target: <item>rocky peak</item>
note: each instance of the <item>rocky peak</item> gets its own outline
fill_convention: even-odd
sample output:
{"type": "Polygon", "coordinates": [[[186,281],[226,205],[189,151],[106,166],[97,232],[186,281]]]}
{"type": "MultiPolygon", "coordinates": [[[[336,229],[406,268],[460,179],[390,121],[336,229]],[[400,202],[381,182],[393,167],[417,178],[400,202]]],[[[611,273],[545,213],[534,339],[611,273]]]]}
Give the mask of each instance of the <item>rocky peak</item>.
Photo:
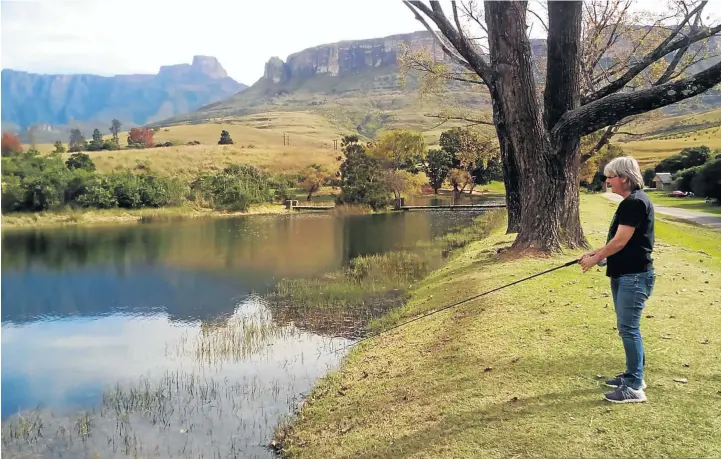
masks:
{"type": "Polygon", "coordinates": [[[199,75],[207,78],[216,79],[223,79],[228,77],[227,73],[217,59],[217,58],[209,56],[194,56],[191,64],[181,64],[161,66],[158,76],[167,78],[180,79],[199,75]]]}
{"type": "Polygon", "coordinates": [[[265,64],[264,79],[265,79],[274,83],[281,83],[286,81],[288,77],[285,64],[278,56],[274,56],[265,64]]]}
{"type": "Polygon", "coordinates": [[[216,58],[211,56],[205,56],[195,55],[193,59],[191,67],[194,71],[201,73],[211,78],[220,79],[228,77],[228,75],[226,71],[216,58]]]}

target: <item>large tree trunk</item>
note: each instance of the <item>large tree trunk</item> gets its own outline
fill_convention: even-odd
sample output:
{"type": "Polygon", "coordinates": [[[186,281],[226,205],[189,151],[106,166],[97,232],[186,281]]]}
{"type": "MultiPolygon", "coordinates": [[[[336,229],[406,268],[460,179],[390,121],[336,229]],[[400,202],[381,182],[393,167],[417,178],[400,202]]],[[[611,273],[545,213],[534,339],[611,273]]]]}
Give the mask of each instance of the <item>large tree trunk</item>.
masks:
{"type": "Polygon", "coordinates": [[[535,84],[531,64],[531,47],[526,35],[526,2],[506,2],[486,1],[485,6],[489,37],[491,67],[496,69],[494,88],[499,97],[495,101],[507,127],[507,133],[515,153],[514,158],[521,178],[518,192],[524,197],[519,231],[513,246],[516,250],[536,249],[547,252],[560,249],[562,244],[561,223],[561,207],[559,201],[563,195],[564,165],[554,153],[547,131],[543,125],[539,102],[535,93],[535,84]]]}
{"type": "MultiPolygon", "coordinates": [[[[548,1],[549,23],[547,71],[547,82],[544,94],[544,123],[549,134],[553,127],[564,114],[580,106],[581,52],[582,2],[548,1]]],[[[558,167],[563,171],[556,185],[561,192],[558,197],[561,208],[561,236],[563,244],[571,248],[588,247],[580,222],[579,207],[580,147],[580,135],[571,135],[552,145],[558,157],[558,167]]]]}

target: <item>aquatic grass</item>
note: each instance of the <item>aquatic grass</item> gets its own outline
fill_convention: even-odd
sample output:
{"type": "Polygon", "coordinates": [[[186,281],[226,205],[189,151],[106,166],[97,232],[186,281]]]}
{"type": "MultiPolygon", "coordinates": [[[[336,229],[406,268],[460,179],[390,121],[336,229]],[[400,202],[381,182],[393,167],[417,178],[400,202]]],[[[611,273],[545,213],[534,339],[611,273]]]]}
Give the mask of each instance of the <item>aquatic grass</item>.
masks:
{"type": "Polygon", "coordinates": [[[373,210],[370,206],[363,204],[347,204],[343,204],[337,205],[332,209],[327,212],[331,215],[338,217],[347,216],[372,214],[373,210]]]}

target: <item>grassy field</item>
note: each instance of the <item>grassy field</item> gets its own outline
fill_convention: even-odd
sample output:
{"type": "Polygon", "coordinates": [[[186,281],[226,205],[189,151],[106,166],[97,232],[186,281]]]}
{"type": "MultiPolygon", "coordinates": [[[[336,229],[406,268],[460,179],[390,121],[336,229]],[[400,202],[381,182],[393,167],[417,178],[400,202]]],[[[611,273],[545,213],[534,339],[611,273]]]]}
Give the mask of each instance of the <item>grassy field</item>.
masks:
{"type": "MultiPolygon", "coordinates": [[[[206,120],[197,124],[181,124],[160,128],[155,137],[156,143],[175,142],[182,145],[173,147],[89,153],[100,170],[106,172],[118,168],[134,168],[139,163],[143,163],[158,171],[171,174],[192,175],[200,171],[218,170],[230,163],[244,162],[272,171],[295,171],[314,163],[325,164],[334,171],[339,165],[340,145],[334,150],[333,141],[347,134],[360,133],[361,138],[372,139],[382,130],[395,129],[410,129],[423,132],[428,146],[436,148],[441,132],[461,124],[457,122],[445,122],[425,115],[438,112],[438,103],[401,92],[388,91],[375,99],[347,96],[339,99],[333,105],[321,100],[302,111],[292,104],[300,104],[295,100],[284,101],[284,105],[264,107],[268,112],[206,120]],[[234,145],[222,146],[217,144],[222,129],[228,130],[235,141],[234,145]],[[193,140],[199,141],[202,145],[188,146],[183,144],[193,140]],[[284,145],[284,140],[290,136],[290,145],[284,145]]],[[[705,145],[712,150],[721,148],[721,109],[706,112],[652,120],[633,126],[630,131],[647,134],[643,137],[617,136],[614,142],[623,148],[625,152],[636,157],[643,168],[651,167],[664,158],[679,152],[684,148],[705,145]]],[[[48,153],[53,150],[53,144],[37,144],[41,152],[48,153]]],[[[488,109],[478,108],[478,114],[488,114],[488,109]]],[[[128,133],[121,133],[121,140],[124,145],[128,133]]],[[[302,103],[311,103],[303,98],[302,103]]]]}
{"type": "Polygon", "coordinates": [[[649,191],[648,193],[650,198],[655,205],[680,208],[682,209],[716,215],[721,215],[721,206],[715,204],[707,203],[704,198],[692,197],[682,197],[684,198],[669,197],[667,191],[649,191]]]}
{"type": "MultiPolygon", "coordinates": [[[[579,266],[572,266],[409,325],[353,348],[341,369],[328,375],[313,389],[294,426],[286,431],[286,452],[290,457],[359,458],[411,457],[418,458],[595,457],[720,457],[721,418],[717,409],[721,400],[721,331],[721,233],[657,217],[656,286],[641,321],[647,355],[648,404],[614,406],[603,400],[603,379],[614,375],[624,368],[623,348],[617,333],[608,280],[598,268],[582,274],[579,266]],[[676,383],[674,378],[687,378],[688,384],[676,383]]],[[[495,250],[510,244],[514,236],[505,234],[502,227],[488,238],[477,242],[418,284],[408,305],[375,324],[380,329],[503,284],[558,265],[581,253],[576,252],[549,259],[503,259],[495,250]]],[[[599,196],[582,196],[582,221],[593,247],[601,245],[616,205],[599,196]]]]}
{"type": "Polygon", "coordinates": [[[627,153],[635,157],[638,161],[642,169],[653,166],[665,158],[678,153],[685,148],[694,147],[704,145],[708,147],[713,151],[717,149],[721,149],[721,127],[713,127],[715,128],[704,129],[685,134],[681,137],[673,138],[652,138],[634,141],[616,143],[627,153]]]}

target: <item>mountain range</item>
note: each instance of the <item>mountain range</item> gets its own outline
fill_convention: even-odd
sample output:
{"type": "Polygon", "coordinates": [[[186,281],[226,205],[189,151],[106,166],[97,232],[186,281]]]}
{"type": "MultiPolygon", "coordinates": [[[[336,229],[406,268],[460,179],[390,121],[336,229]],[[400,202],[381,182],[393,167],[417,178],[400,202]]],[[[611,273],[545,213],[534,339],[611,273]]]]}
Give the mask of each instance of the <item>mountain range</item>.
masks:
{"type": "Polygon", "coordinates": [[[230,78],[216,58],[207,56],[194,56],[191,64],[182,64],[162,66],[157,74],[118,75],[110,77],[84,74],[66,75],[39,74],[3,68],[1,77],[2,93],[2,122],[4,131],[15,131],[26,135],[32,126],[37,137],[56,138],[70,127],[108,127],[112,119],[118,118],[125,127],[137,126],[196,110],[202,106],[222,100],[248,87],[230,78]]]}

